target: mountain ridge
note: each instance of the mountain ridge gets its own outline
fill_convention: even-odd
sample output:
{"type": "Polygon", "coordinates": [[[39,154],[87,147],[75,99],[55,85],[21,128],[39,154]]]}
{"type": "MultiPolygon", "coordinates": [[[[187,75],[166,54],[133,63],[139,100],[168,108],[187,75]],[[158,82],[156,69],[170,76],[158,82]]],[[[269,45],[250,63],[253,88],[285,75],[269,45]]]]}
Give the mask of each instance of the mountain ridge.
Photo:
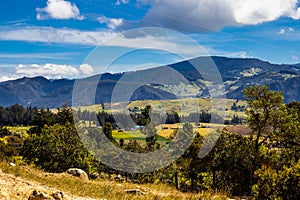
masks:
{"type": "MultiPolygon", "coordinates": [[[[254,58],[232,58],[214,56],[210,57],[200,57],[164,66],[157,67],[139,71],[114,74],[106,73],[76,80],[74,79],[67,79],[49,80],[44,77],[39,76],[32,78],[25,77],[15,80],[0,82],[0,106],[8,106],[17,103],[25,106],[57,108],[65,104],[72,105],[72,98],[73,88],[75,81],[80,81],[85,84],[87,89],[93,85],[95,81],[98,81],[94,103],[109,102],[113,94],[113,89],[121,83],[124,85],[124,95],[129,92],[133,93],[129,100],[155,100],[194,97],[208,98],[209,94],[207,88],[207,84],[203,78],[202,74],[197,71],[193,65],[202,65],[209,60],[214,62],[219,71],[224,83],[226,97],[233,99],[243,99],[242,91],[248,86],[253,85],[268,85],[270,89],[283,92],[285,98],[285,102],[300,101],[300,96],[299,92],[300,84],[300,65],[274,64],[254,58]],[[145,84],[138,87],[135,91],[129,91],[130,88],[134,88],[131,78],[126,78],[126,76],[132,77],[136,80],[141,82],[147,80],[145,84]],[[164,78],[167,73],[168,78],[164,78]]],[[[123,100],[121,97],[115,100],[123,100]]]]}

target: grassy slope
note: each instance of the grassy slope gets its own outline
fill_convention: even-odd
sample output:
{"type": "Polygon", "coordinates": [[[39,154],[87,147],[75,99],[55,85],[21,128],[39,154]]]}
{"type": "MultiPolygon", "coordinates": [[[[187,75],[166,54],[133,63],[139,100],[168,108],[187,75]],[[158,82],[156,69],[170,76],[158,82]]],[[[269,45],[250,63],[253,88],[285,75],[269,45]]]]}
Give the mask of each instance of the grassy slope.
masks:
{"type": "Polygon", "coordinates": [[[154,199],[158,200],[159,199],[173,200],[174,199],[183,200],[187,199],[191,200],[195,199],[213,199],[218,200],[227,199],[226,195],[209,192],[204,192],[196,194],[188,193],[182,193],[169,186],[162,184],[151,184],[141,185],[129,183],[118,183],[111,181],[107,179],[100,179],[93,181],[84,182],[78,178],[69,175],[64,173],[60,174],[47,174],[43,171],[27,166],[20,166],[12,167],[8,164],[4,162],[0,162],[0,169],[5,173],[11,174],[15,176],[20,177],[26,180],[34,181],[39,185],[46,185],[50,187],[53,187],[64,192],[65,193],[84,197],[88,197],[97,198],[125,200],[130,199],[145,199],[149,200],[154,199]],[[143,191],[150,191],[145,195],[139,196],[128,194],[124,191],[126,189],[139,189],[143,191]]]}
{"type": "MultiPolygon", "coordinates": [[[[212,103],[210,99],[192,98],[185,98],[187,99],[169,100],[162,100],[160,101],[156,100],[134,101],[130,103],[114,103],[105,105],[105,111],[110,113],[113,112],[122,112],[128,108],[132,108],[136,107],[143,108],[148,105],[151,105],[153,110],[158,112],[165,111],[175,111],[180,114],[187,115],[191,113],[203,110],[210,110],[212,103]]],[[[246,115],[242,112],[235,112],[230,110],[232,104],[237,100],[228,99],[224,100],[215,100],[213,105],[217,108],[219,104],[221,108],[224,105],[229,110],[225,113],[228,117],[232,117],[234,114],[243,117],[246,115]]],[[[102,111],[101,105],[92,105],[90,106],[84,106],[80,107],[81,111],[86,110],[92,112],[98,112],[102,111]]],[[[241,106],[246,105],[246,101],[239,101],[237,105],[241,106]]],[[[76,110],[79,108],[73,108],[76,110]]]]}

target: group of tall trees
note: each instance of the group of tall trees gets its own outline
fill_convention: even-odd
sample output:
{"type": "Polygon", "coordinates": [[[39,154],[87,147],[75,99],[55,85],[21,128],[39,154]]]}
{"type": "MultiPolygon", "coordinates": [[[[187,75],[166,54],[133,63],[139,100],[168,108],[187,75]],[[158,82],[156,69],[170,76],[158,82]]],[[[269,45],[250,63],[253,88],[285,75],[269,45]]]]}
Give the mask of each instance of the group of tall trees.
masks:
{"type": "Polygon", "coordinates": [[[298,199],[300,196],[300,176],[299,172],[300,154],[300,103],[283,104],[283,98],[282,94],[278,92],[270,91],[268,87],[262,86],[248,87],[244,92],[248,105],[245,112],[248,116],[248,123],[252,131],[251,135],[246,137],[223,130],[221,136],[213,150],[207,158],[210,164],[210,170],[214,175],[214,182],[213,187],[217,189],[228,190],[235,195],[253,195],[257,199],[298,199]]]}
{"type": "MultiPolygon", "coordinates": [[[[171,185],[182,191],[199,191],[209,189],[225,191],[233,195],[251,195],[256,199],[299,199],[300,195],[300,103],[295,102],[284,105],[282,93],[270,91],[268,87],[262,86],[248,87],[244,92],[248,105],[245,110],[248,117],[247,122],[252,131],[249,136],[229,132],[226,128],[222,130],[218,130],[220,137],[208,155],[203,158],[198,156],[205,141],[210,141],[216,134],[212,133],[205,136],[193,131],[192,124],[184,123],[182,130],[175,131],[174,138],[180,131],[194,136],[194,140],[182,156],[172,164],[154,172],[138,174],[121,172],[116,171],[101,164],[101,160],[96,160],[82,143],[75,128],[71,109],[66,107],[59,109],[57,113],[42,109],[34,112],[31,122],[33,126],[29,131],[29,137],[25,139],[24,144],[18,151],[25,161],[32,163],[52,172],[61,172],[70,167],[80,167],[88,172],[99,171],[105,171],[111,173],[118,173],[141,182],[163,182],[171,185]]],[[[134,123],[140,125],[142,133],[147,136],[143,144],[135,140],[126,141],[122,140],[116,141],[112,135],[114,120],[112,115],[102,112],[97,115],[103,134],[118,147],[128,151],[139,153],[153,151],[162,148],[157,141],[155,122],[151,120],[151,106],[147,106],[136,115],[132,115],[134,123]]],[[[0,154],[10,154],[4,143],[0,141],[0,154]]],[[[88,134],[93,135],[97,141],[99,133],[88,127],[88,134]]],[[[178,121],[178,116],[172,112],[168,119],[178,121]]],[[[207,117],[204,113],[200,115],[193,115],[189,118],[207,117]]],[[[1,127],[0,134],[7,135],[7,129],[1,127]]],[[[6,113],[13,108],[2,109],[6,113]]]]}
{"type": "Polygon", "coordinates": [[[38,109],[37,108],[27,107],[29,108],[24,108],[23,106],[16,104],[5,108],[0,106],[0,126],[11,126],[22,125],[27,126],[32,124],[35,115],[38,111],[38,109]]]}

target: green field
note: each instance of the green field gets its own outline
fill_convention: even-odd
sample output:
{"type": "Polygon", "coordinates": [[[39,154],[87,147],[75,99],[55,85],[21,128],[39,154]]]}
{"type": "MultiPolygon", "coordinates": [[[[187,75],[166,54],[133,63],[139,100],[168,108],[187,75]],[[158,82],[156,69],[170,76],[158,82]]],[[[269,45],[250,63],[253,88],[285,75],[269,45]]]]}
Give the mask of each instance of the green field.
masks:
{"type": "MultiPolygon", "coordinates": [[[[130,131],[126,131],[120,132],[118,130],[114,130],[113,132],[113,136],[116,140],[123,139],[126,141],[135,140],[139,142],[140,144],[144,145],[146,141],[146,135],[142,134],[139,130],[130,131]]],[[[170,141],[165,137],[161,135],[158,135],[158,137],[157,142],[162,145],[166,145],[165,144],[170,141]]]]}

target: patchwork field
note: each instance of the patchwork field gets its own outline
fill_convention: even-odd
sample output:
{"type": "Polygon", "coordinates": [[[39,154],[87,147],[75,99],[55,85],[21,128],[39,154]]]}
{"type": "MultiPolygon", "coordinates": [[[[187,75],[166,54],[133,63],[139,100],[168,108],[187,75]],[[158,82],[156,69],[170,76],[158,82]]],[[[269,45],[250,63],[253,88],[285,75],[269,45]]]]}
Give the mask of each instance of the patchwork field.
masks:
{"type": "MultiPolygon", "coordinates": [[[[231,119],[235,115],[246,119],[246,114],[242,111],[235,111],[230,109],[234,103],[238,106],[242,107],[247,105],[246,101],[237,100],[231,99],[215,99],[212,103],[211,99],[193,98],[185,98],[187,99],[165,100],[153,100],[133,101],[129,103],[119,102],[118,103],[104,104],[105,112],[111,113],[126,112],[130,109],[139,108],[141,109],[148,105],[151,105],[153,112],[164,113],[168,111],[174,111],[182,115],[186,116],[191,113],[199,112],[203,110],[213,112],[220,113],[225,116],[225,119],[231,119]]],[[[84,106],[80,107],[81,112],[85,110],[91,112],[99,112],[103,111],[102,109],[102,105],[97,104],[95,105],[84,106]]],[[[79,108],[75,106],[74,110],[78,110],[79,108]]]]}

